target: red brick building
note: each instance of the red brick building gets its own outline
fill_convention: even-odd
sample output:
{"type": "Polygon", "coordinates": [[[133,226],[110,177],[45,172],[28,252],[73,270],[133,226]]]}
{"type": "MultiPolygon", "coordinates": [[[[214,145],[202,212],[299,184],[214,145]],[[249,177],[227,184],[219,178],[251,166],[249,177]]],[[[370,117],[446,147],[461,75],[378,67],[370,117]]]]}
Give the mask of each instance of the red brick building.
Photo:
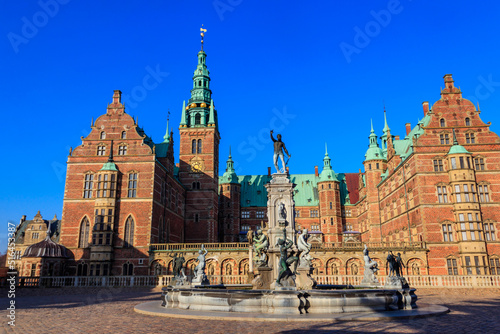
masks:
{"type": "MultiPolygon", "coordinates": [[[[355,273],[362,263],[356,258],[341,260],[335,256],[335,248],[351,242],[381,243],[402,242],[410,246],[419,242],[420,256],[405,255],[406,266],[416,272],[439,275],[500,274],[500,212],[500,139],[481,119],[479,109],[463,97],[450,75],[444,75],[445,86],[438,101],[430,108],[428,101],[423,103],[423,118],[413,129],[407,123],[405,137],[393,136],[386,120],[382,135],[379,139],[372,127],[364,163],[364,173],[337,173],[333,171],[327,150],[321,172],[317,166],[312,174],[291,174],[290,179],[294,183],[295,219],[298,229],[308,228],[314,242],[331,250],[321,256],[322,273],[355,273]]],[[[199,54],[189,101],[183,105],[180,125],[179,164],[174,163],[174,146],[172,134],[168,129],[162,143],[154,143],[125,111],[120,91],[115,91],[106,113],[92,122],[91,132],[69,155],[59,242],[67,248],[75,260],[68,266],[76,275],[147,275],[153,273],[151,245],[171,243],[232,242],[244,241],[247,230],[255,229],[266,221],[267,195],[265,184],[271,180],[270,168],[268,175],[236,175],[230,154],[225,173],[219,177],[219,135],[218,118],[211,94],[209,72],[206,65],[206,53],[202,50],[199,54]]]]}

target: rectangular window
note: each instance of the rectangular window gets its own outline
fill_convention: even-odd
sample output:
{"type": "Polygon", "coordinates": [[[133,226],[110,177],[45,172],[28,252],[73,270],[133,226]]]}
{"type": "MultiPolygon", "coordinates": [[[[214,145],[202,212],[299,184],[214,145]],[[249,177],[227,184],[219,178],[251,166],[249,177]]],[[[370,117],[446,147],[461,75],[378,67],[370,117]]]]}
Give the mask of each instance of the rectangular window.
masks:
{"type": "Polygon", "coordinates": [[[492,258],[494,259],[490,259],[490,271],[491,275],[500,275],[500,260],[497,258],[492,258]]]}
{"type": "Polygon", "coordinates": [[[476,158],[474,159],[475,165],[475,169],[478,170],[484,170],[484,159],[482,158],[476,158]]]}
{"type": "Polygon", "coordinates": [[[463,185],[464,191],[464,196],[465,202],[470,202],[469,194],[468,185],[464,184],[466,185],[463,185]]]}
{"type": "Polygon", "coordinates": [[[481,202],[489,202],[489,195],[488,186],[486,185],[480,185],[478,186],[479,198],[481,202]]]}
{"type": "Polygon", "coordinates": [[[475,143],[475,134],[473,133],[467,133],[466,136],[466,142],[467,144],[471,144],[475,143]]]}
{"type": "Polygon", "coordinates": [[[445,242],[453,242],[453,237],[452,228],[451,224],[444,224],[442,225],[443,233],[443,238],[445,242]]]}
{"type": "Polygon", "coordinates": [[[481,274],[480,267],[479,258],[478,256],[474,256],[474,262],[476,269],[476,274],[479,275],[481,274]]]}
{"type": "Polygon", "coordinates": [[[29,276],[34,277],[36,276],[36,264],[32,264],[31,267],[31,274],[30,272],[31,275],[29,276]]]}
{"type": "Polygon", "coordinates": [[[92,174],[87,174],[85,175],[84,190],[84,198],[92,198],[92,194],[93,182],[94,175],[92,174]]]}
{"type": "Polygon", "coordinates": [[[449,160],[451,160],[451,168],[453,169],[457,169],[456,159],[457,158],[453,157],[449,160]]]}
{"type": "Polygon", "coordinates": [[[459,185],[455,185],[455,193],[456,201],[457,203],[461,203],[462,201],[461,193],[460,192],[461,190],[459,185]]]}
{"type": "Polygon", "coordinates": [[[106,153],[106,147],[104,146],[98,146],[97,151],[97,155],[100,156],[104,156],[106,153]]]}
{"type": "Polygon", "coordinates": [[[449,144],[449,138],[448,134],[441,134],[440,136],[440,140],[441,144],[449,144]]]}
{"type": "Polygon", "coordinates": [[[465,168],[464,159],[463,157],[459,157],[460,167],[462,169],[464,169],[465,168]]]}
{"type": "Polygon", "coordinates": [[[248,225],[242,225],[241,227],[241,231],[245,231],[246,232],[250,230],[250,226],[248,225]]]}
{"type": "Polygon", "coordinates": [[[125,145],[121,145],[120,147],[119,145],[118,155],[126,155],[127,153],[127,146],[125,145]]]}
{"type": "Polygon", "coordinates": [[[310,210],[310,217],[318,217],[318,210],[310,210]]]}
{"type": "Polygon", "coordinates": [[[467,275],[472,275],[471,261],[469,256],[465,256],[465,262],[467,275]]]}
{"type": "Polygon", "coordinates": [[[241,216],[243,218],[250,218],[250,212],[248,211],[242,211],[241,216]]]}
{"type": "Polygon", "coordinates": [[[129,173],[128,190],[128,197],[131,198],[136,197],[137,187],[137,173],[131,173],[130,175],[129,173]]]}
{"type": "Polygon", "coordinates": [[[300,217],[300,210],[295,210],[295,217],[298,218],[300,217]]]}
{"type": "Polygon", "coordinates": [[[443,164],[442,160],[438,159],[439,160],[433,160],[434,164],[434,171],[439,172],[437,171],[441,171],[445,170],[443,168],[443,164]]]}
{"type": "Polygon", "coordinates": [[[493,223],[484,223],[484,230],[486,241],[494,241],[496,240],[494,227],[493,223]]]}
{"type": "Polygon", "coordinates": [[[458,270],[457,263],[456,259],[447,259],[448,275],[458,275],[458,270]]]}
{"type": "Polygon", "coordinates": [[[440,203],[448,203],[447,195],[447,191],[446,186],[439,186],[437,187],[438,201],[440,203]]]}
{"type": "Polygon", "coordinates": [[[256,214],[256,218],[265,218],[265,211],[257,211],[256,214]]]}
{"type": "Polygon", "coordinates": [[[311,231],[320,231],[320,226],[318,225],[311,225],[311,231]]]}

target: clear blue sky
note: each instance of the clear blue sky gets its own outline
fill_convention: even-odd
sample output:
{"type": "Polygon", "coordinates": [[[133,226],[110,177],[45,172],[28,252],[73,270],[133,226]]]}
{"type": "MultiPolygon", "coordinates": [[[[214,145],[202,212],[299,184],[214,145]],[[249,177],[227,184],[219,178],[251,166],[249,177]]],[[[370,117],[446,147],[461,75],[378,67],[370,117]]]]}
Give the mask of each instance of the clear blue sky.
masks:
{"type": "MultiPolygon", "coordinates": [[[[248,0],[184,1],[120,1],[44,0],[39,1],[1,1],[0,6],[0,94],[3,129],[0,142],[2,153],[0,199],[0,249],[5,249],[6,225],[8,221],[17,223],[23,213],[30,219],[40,210],[45,218],[61,217],[67,154],[70,146],[75,147],[81,143],[80,137],[88,134],[91,120],[104,113],[115,88],[130,96],[126,112],[139,118],[139,123],[155,141],[160,141],[165,131],[167,111],[171,110],[171,124],[176,129],[180,120],[182,101],[188,99],[199,44],[199,29],[202,23],[208,30],[205,40],[208,66],[211,72],[213,96],[218,113],[221,136],[221,174],[231,144],[238,174],[263,174],[271,164],[272,150],[267,138],[270,126],[281,133],[291,153],[290,168],[292,173],[313,173],[315,164],[321,166],[326,141],[335,172],[356,172],[361,167],[367,146],[371,117],[379,137],[383,126],[383,101],[393,135],[404,135],[406,122],[416,123],[423,115],[421,102],[438,100],[444,74],[451,73],[467,98],[480,103],[483,121],[492,121],[492,130],[499,133],[500,80],[498,36],[500,4],[496,2],[442,1],[252,1],[248,0]],[[159,71],[158,80],[145,90],[143,81],[150,71],[159,71]]],[[[178,154],[178,131],[174,131],[178,154]]]]}

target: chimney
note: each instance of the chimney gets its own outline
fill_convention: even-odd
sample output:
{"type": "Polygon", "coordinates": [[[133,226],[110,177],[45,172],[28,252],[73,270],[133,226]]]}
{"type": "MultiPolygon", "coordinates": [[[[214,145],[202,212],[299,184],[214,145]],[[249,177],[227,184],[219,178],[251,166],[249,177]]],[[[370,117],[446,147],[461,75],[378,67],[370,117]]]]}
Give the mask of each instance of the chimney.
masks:
{"type": "Polygon", "coordinates": [[[395,138],[395,140],[400,140],[400,136],[398,135],[396,135],[395,138]]]}
{"type": "Polygon", "coordinates": [[[422,103],[423,107],[424,115],[425,117],[429,111],[429,103],[430,102],[426,101],[422,103]]]}
{"type": "Polygon", "coordinates": [[[119,90],[114,90],[113,99],[113,104],[121,104],[121,96],[122,92],[119,90]]]}
{"type": "Polygon", "coordinates": [[[407,123],[405,124],[406,128],[406,136],[408,136],[411,131],[411,123],[407,123]]]}
{"type": "Polygon", "coordinates": [[[315,166],[315,176],[318,177],[319,175],[318,166],[315,166]]]}
{"type": "Polygon", "coordinates": [[[22,224],[25,220],[26,222],[26,215],[24,215],[21,217],[20,224],[22,224]]]}
{"type": "Polygon", "coordinates": [[[268,175],[270,178],[271,174],[271,167],[268,167],[268,175]]]}

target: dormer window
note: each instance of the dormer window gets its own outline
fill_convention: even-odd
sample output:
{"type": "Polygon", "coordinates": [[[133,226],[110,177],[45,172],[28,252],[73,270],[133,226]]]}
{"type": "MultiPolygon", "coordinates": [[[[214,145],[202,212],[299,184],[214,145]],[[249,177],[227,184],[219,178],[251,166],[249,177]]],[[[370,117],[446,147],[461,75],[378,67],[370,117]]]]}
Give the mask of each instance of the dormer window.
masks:
{"type": "Polygon", "coordinates": [[[100,134],[100,139],[103,140],[101,139],[106,139],[106,135],[105,131],[102,131],[100,134]]]}

